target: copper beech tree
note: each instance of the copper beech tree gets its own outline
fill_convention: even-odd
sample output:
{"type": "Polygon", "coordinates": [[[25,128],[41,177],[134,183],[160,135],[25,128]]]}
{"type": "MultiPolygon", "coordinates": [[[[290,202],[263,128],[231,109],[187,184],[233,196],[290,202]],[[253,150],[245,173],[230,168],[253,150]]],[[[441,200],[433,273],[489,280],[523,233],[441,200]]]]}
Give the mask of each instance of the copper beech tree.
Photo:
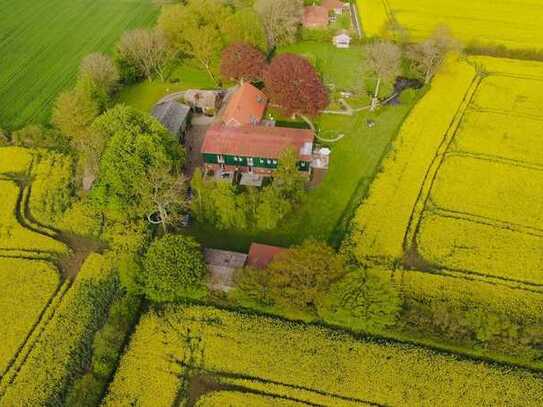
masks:
{"type": "Polygon", "coordinates": [[[304,119],[313,127],[308,118],[316,115],[328,105],[328,93],[317,72],[313,66],[304,58],[294,54],[286,53],[274,58],[271,63],[264,71],[264,81],[266,90],[272,102],[279,105],[284,113],[290,115],[297,115],[304,119]]]}
{"type": "Polygon", "coordinates": [[[220,69],[222,77],[227,80],[241,80],[254,81],[261,80],[264,69],[266,65],[266,57],[259,49],[247,43],[234,43],[226,48],[222,54],[220,69]]]}

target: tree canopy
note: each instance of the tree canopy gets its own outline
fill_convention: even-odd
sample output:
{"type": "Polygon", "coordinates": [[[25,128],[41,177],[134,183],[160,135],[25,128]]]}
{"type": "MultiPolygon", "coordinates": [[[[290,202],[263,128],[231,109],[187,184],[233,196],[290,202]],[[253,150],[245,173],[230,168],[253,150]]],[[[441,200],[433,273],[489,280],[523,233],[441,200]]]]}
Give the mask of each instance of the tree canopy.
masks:
{"type": "Polygon", "coordinates": [[[105,113],[97,119],[93,126],[93,131],[100,133],[107,142],[100,163],[100,175],[97,184],[93,190],[93,197],[100,207],[111,211],[111,213],[122,217],[143,216],[156,206],[149,198],[153,194],[146,189],[153,187],[146,181],[152,172],[162,168],[172,171],[182,164],[182,157],[174,139],[152,116],[122,105],[118,105],[105,113]]]}
{"type": "Polygon", "coordinates": [[[143,260],[143,266],[139,280],[142,286],[142,290],[145,296],[152,301],[159,302],[177,301],[186,298],[198,298],[205,295],[204,279],[206,275],[206,267],[200,246],[193,238],[181,235],[166,235],[151,244],[143,260]]]}
{"type": "Polygon", "coordinates": [[[296,114],[312,116],[316,115],[328,105],[328,95],[327,91],[314,67],[304,58],[294,54],[286,53],[274,58],[271,63],[264,71],[264,81],[266,90],[270,97],[273,103],[279,104],[285,114],[296,114]]]}
{"type": "Polygon", "coordinates": [[[266,59],[263,53],[258,49],[247,43],[234,43],[227,47],[222,54],[220,69],[222,77],[227,80],[241,80],[256,81],[262,79],[263,71],[266,65],[266,59]]]}
{"type": "Polygon", "coordinates": [[[295,41],[303,15],[303,0],[256,0],[254,7],[256,11],[261,17],[267,34],[268,44],[271,47],[291,43],[295,41]]]}

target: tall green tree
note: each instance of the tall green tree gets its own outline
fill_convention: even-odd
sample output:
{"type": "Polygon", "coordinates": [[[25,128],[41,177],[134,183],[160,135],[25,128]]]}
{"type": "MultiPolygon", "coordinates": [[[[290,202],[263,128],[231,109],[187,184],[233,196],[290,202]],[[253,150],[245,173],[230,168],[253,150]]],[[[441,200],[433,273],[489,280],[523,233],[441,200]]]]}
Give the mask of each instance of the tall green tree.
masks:
{"type": "Polygon", "coordinates": [[[105,113],[97,119],[93,126],[93,130],[100,133],[107,142],[100,163],[100,172],[97,184],[93,190],[92,198],[101,208],[109,212],[110,216],[124,218],[141,217],[149,213],[155,206],[151,199],[152,193],[144,190],[152,188],[148,181],[151,172],[161,169],[173,171],[183,163],[183,158],[173,137],[153,118],[149,115],[122,105],[118,105],[105,113]]]}
{"type": "Polygon", "coordinates": [[[167,235],[152,243],[145,256],[139,280],[142,286],[142,291],[147,298],[156,302],[165,302],[176,301],[188,298],[200,298],[206,294],[205,284],[206,270],[202,251],[199,244],[191,237],[179,235],[167,235]]]}
{"type": "Polygon", "coordinates": [[[266,52],[268,48],[266,33],[261,18],[254,10],[245,8],[238,11],[228,18],[225,24],[224,31],[227,44],[240,43],[247,43],[259,49],[264,52],[266,52]]]}
{"type": "Polygon", "coordinates": [[[226,45],[225,28],[225,22],[232,14],[231,8],[221,2],[213,0],[189,0],[184,4],[178,4],[163,8],[158,21],[158,26],[175,49],[193,58],[199,62],[214,81],[217,82],[216,75],[221,53],[226,45]]]}
{"type": "Polygon", "coordinates": [[[253,291],[245,293],[250,297],[257,299],[266,305],[272,304],[282,309],[289,311],[301,312],[316,315],[317,308],[324,300],[329,287],[344,275],[344,262],[342,256],[336,254],[334,250],[324,243],[310,240],[298,246],[293,247],[275,256],[273,260],[265,270],[256,270],[261,274],[257,276],[249,269],[248,273],[242,272],[237,276],[240,281],[239,287],[253,291]]]}
{"type": "Polygon", "coordinates": [[[365,270],[354,270],[349,273],[332,287],[319,308],[319,315],[326,321],[366,331],[378,331],[384,328],[394,325],[400,312],[401,302],[398,291],[386,277],[378,273],[365,270]]]}

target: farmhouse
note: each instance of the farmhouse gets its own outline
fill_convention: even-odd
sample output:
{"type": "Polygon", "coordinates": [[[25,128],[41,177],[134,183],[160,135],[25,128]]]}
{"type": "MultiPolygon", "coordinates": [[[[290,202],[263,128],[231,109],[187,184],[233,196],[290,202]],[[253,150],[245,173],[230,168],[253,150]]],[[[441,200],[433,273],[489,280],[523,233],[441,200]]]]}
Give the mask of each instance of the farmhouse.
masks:
{"type": "Polygon", "coordinates": [[[206,173],[222,174],[249,173],[259,176],[270,176],[277,167],[280,154],[291,147],[298,153],[298,169],[309,177],[310,173],[314,138],[314,134],[312,130],[277,127],[255,126],[227,127],[223,124],[216,124],[211,127],[206,134],[201,151],[203,158],[206,173]]]}
{"type": "Polygon", "coordinates": [[[229,101],[222,116],[222,121],[226,127],[237,127],[247,125],[251,125],[255,126],[261,123],[268,101],[268,99],[264,93],[246,81],[232,96],[229,101]]]}
{"type": "Polygon", "coordinates": [[[250,247],[249,253],[247,258],[246,265],[252,267],[260,269],[265,269],[275,256],[285,251],[287,249],[281,247],[266,245],[264,244],[252,243],[250,247]]]}
{"type": "Polygon", "coordinates": [[[219,120],[207,130],[200,150],[206,174],[212,174],[222,179],[229,179],[239,176],[241,185],[261,186],[264,177],[271,176],[278,165],[280,155],[287,149],[293,149],[298,155],[298,169],[309,178],[311,171],[311,166],[315,134],[312,130],[304,129],[276,127],[274,123],[267,123],[263,125],[262,119],[266,110],[268,99],[265,94],[249,83],[243,83],[229,99],[219,120]]]}
{"type": "Polygon", "coordinates": [[[329,25],[329,13],[328,9],[322,6],[315,6],[308,6],[304,7],[303,26],[307,28],[323,28],[329,25]]]}
{"type": "Polygon", "coordinates": [[[170,100],[157,104],[153,109],[152,114],[169,132],[177,137],[178,137],[181,141],[187,129],[190,117],[191,108],[174,100],[170,100]]]}

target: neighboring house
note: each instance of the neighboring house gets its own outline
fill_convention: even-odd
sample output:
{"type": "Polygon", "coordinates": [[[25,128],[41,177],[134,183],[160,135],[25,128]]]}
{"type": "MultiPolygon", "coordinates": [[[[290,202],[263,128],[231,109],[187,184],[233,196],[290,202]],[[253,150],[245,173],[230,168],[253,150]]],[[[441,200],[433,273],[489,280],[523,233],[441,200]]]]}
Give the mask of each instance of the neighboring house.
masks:
{"type": "Polygon", "coordinates": [[[335,47],[340,48],[349,48],[352,40],[352,37],[346,33],[341,33],[333,37],[333,43],[335,47]]]}
{"type": "Polygon", "coordinates": [[[229,251],[213,249],[204,249],[204,256],[210,275],[209,289],[219,291],[228,291],[234,287],[234,274],[236,270],[244,267],[247,258],[247,254],[229,251]]]}
{"type": "Polygon", "coordinates": [[[328,26],[329,22],[329,12],[327,8],[320,6],[313,5],[304,7],[303,26],[307,28],[323,28],[328,26]]]}
{"type": "Polygon", "coordinates": [[[278,165],[280,154],[289,148],[293,148],[298,154],[298,169],[309,177],[311,170],[311,164],[314,140],[315,136],[313,131],[306,129],[258,126],[228,127],[220,124],[216,124],[208,129],[201,150],[206,173],[222,174],[249,173],[264,177],[271,176],[278,165]]]}
{"type": "Polygon", "coordinates": [[[198,113],[203,113],[207,115],[215,115],[222,103],[224,96],[224,91],[206,90],[196,90],[192,89],[188,90],[184,93],[184,99],[185,103],[189,105],[192,109],[194,111],[198,113]]]}
{"type": "Polygon", "coordinates": [[[234,93],[228,101],[227,105],[222,115],[222,120],[225,125],[229,127],[236,127],[250,125],[255,126],[261,123],[267,105],[268,99],[264,93],[246,81],[234,93]]]}
{"type": "Polygon", "coordinates": [[[252,243],[250,247],[249,253],[247,258],[246,265],[252,267],[260,269],[266,268],[276,255],[285,251],[287,249],[279,247],[255,243],[252,243]]]}
{"type": "Polygon", "coordinates": [[[191,108],[174,100],[171,100],[155,105],[153,109],[152,114],[169,132],[177,137],[178,137],[181,142],[189,124],[191,108]]]}
{"type": "Polygon", "coordinates": [[[325,8],[329,13],[333,13],[337,15],[342,15],[349,7],[349,3],[346,3],[339,0],[324,0],[321,2],[321,6],[325,8]]]}

